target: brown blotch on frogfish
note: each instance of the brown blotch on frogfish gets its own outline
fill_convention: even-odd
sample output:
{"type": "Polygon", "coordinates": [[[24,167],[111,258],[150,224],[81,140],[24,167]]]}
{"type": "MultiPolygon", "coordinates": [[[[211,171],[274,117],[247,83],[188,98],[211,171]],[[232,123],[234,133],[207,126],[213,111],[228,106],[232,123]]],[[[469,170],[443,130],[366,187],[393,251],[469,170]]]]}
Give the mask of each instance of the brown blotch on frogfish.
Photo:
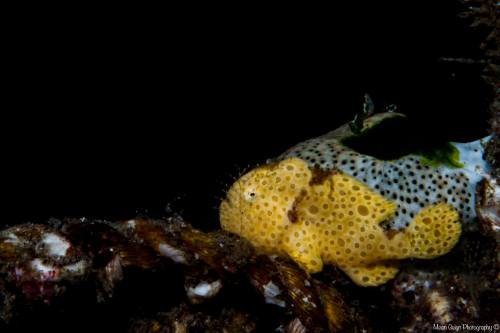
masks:
{"type": "MultiPolygon", "coordinates": [[[[320,272],[326,263],[340,267],[356,284],[363,286],[378,286],[393,278],[398,273],[398,261],[408,258],[431,259],[449,252],[458,241],[461,233],[461,221],[467,223],[476,216],[473,209],[474,188],[488,168],[482,157],[481,141],[453,145],[454,165],[435,163],[422,156],[410,154],[395,160],[384,160],[360,153],[344,145],[343,138],[356,135],[346,125],[326,135],[301,143],[270,163],[250,171],[233,184],[220,206],[220,219],[222,228],[246,238],[261,252],[291,257],[308,273],[320,272]]],[[[365,121],[365,131],[379,124],[384,120],[403,115],[392,113],[374,115],[365,121]]]]}

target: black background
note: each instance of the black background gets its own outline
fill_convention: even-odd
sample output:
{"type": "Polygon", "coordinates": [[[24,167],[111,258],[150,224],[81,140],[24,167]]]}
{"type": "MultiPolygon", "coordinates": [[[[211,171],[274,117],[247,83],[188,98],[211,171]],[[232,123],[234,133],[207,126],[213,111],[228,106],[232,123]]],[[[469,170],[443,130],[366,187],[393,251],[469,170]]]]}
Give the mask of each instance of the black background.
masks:
{"type": "Polygon", "coordinates": [[[2,122],[2,216],[0,224],[43,221],[50,217],[130,218],[139,213],[162,217],[168,204],[198,226],[208,228],[216,226],[216,208],[225,188],[246,168],[278,154],[299,141],[325,133],[350,120],[361,108],[363,93],[370,93],[379,111],[392,102],[411,117],[415,130],[408,134],[416,141],[450,140],[469,141],[485,135],[487,95],[478,66],[442,62],[439,57],[462,57],[479,58],[479,33],[472,31],[458,14],[464,7],[457,1],[427,1],[414,2],[360,2],[327,7],[284,4],[280,5],[192,6],[185,8],[126,8],[69,10],[63,15],[38,16],[36,10],[28,16],[24,11],[6,31],[9,38],[2,51],[9,60],[2,65],[9,74],[5,82],[2,122]]]}

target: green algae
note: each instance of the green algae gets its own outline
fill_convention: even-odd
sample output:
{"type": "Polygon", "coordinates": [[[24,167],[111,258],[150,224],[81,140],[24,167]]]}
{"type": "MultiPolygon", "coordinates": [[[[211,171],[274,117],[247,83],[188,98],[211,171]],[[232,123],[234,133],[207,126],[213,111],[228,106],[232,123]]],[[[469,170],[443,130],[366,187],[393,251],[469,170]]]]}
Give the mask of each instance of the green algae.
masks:
{"type": "Polygon", "coordinates": [[[452,168],[460,168],[464,167],[464,164],[460,162],[460,154],[457,148],[453,144],[449,143],[446,143],[442,145],[431,150],[417,152],[417,154],[422,156],[421,162],[424,164],[435,167],[437,167],[440,165],[445,165],[452,168]]]}
{"type": "Polygon", "coordinates": [[[343,145],[356,151],[383,160],[396,160],[404,156],[411,154],[421,156],[421,162],[426,165],[436,167],[443,165],[452,168],[460,168],[464,166],[460,161],[460,154],[458,150],[452,143],[435,141],[425,141],[412,135],[412,125],[405,116],[395,116],[381,121],[368,128],[339,140],[343,145]]]}

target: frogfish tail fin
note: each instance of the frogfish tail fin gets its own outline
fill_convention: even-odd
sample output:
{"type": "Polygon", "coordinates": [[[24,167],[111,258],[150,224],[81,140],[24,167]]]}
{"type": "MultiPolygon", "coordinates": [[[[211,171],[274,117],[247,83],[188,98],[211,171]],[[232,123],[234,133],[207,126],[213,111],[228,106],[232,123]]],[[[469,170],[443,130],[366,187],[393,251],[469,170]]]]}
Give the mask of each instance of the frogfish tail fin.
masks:
{"type": "Polygon", "coordinates": [[[450,251],[457,243],[461,233],[461,228],[460,219],[457,211],[450,204],[440,203],[422,209],[405,231],[405,236],[406,240],[410,245],[410,250],[409,257],[424,259],[431,259],[442,255],[450,251]]]}

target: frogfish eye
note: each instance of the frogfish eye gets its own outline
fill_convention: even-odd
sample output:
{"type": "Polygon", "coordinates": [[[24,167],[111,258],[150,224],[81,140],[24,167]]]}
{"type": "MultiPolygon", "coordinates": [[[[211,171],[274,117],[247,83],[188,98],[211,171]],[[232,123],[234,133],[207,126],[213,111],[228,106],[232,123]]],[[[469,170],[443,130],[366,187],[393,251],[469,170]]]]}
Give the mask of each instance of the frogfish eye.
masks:
{"type": "Polygon", "coordinates": [[[256,197],[256,193],[253,191],[247,191],[244,196],[247,201],[253,201],[256,197]]]}

